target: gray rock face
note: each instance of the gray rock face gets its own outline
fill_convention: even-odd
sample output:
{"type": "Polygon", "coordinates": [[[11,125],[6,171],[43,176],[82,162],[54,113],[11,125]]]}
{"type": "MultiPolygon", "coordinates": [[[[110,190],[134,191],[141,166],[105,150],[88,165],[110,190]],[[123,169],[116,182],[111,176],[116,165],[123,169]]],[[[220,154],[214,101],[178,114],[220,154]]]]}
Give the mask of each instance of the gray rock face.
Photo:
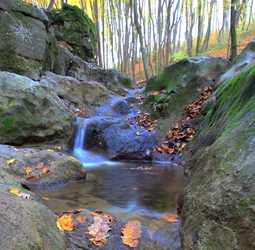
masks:
{"type": "Polygon", "coordinates": [[[0,249],[16,250],[17,249],[65,249],[65,240],[63,235],[56,225],[56,218],[55,214],[43,205],[35,200],[26,199],[9,192],[12,189],[16,189],[33,197],[33,194],[19,185],[4,171],[0,168],[0,181],[1,185],[0,194],[0,209],[1,213],[0,220],[1,225],[0,230],[0,249]]]}
{"type": "Polygon", "coordinates": [[[74,115],[60,100],[56,95],[54,91],[31,80],[29,78],[6,72],[0,72],[0,135],[0,142],[4,144],[11,144],[15,145],[20,144],[27,143],[51,141],[65,142],[69,139],[73,132],[74,115]]]}
{"type": "Polygon", "coordinates": [[[86,172],[82,164],[77,160],[65,154],[54,152],[47,150],[41,150],[30,148],[20,148],[20,149],[5,145],[0,145],[0,168],[4,169],[7,173],[13,176],[18,182],[26,185],[31,188],[38,188],[49,187],[54,185],[66,183],[77,180],[81,180],[86,178],[86,172]],[[35,181],[30,181],[26,179],[34,175],[38,179],[35,181]],[[26,172],[26,167],[31,168],[31,172],[28,175],[26,172]],[[47,167],[50,171],[46,173],[41,172],[47,167]],[[13,163],[9,164],[7,162],[11,160],[11,159],[15,159],[13,163]],[[39,163],[43,164],[41,168],[37,168],[39,163]]]}
{"type": "MultiPolygon", "coordinates": [[[[215,100],[207,113],[194,138],[189,144],[187,149],[182,155],[186,173],[190,176],[190,180],[180,196],[178,204],[183,222],[182,236],[184,249],[251,249],[255,248],[254,238],[255,234],[254,226],[255,218],[254,206],[255,202],[255,189],[254,185],[255,177],[255,172],[254,168],[255,160],[255,155],[254,151],[255,143],[254,137],[255,125],[254,121],[255,105],[255,78],[254,61],[250,59],[250,63],[233,75],[229,74],[233,68],[219,80],[222,83],[215,86],[220,86],[216,91],[214,96],[215,100]]],[[[240,54],[240,58],[236,58],[236,63],[242,61],[244,55],[240,54]]],[[[248,47],[254,46],[253,42],[248,47]]],[[[235,62],[232,66],[236,68],[235,62]]]]}
{"type": "Polygon", "coordinates": [[[95,65],[84,61],[80,58],[79,57],[75,57],[73,62],[70,68],[67,73],[67,75],[71,76],[81,81],[94,81],[98,82],[102,84],[108,89],[118,94],[126,94],[126,92],[124,88],[132,89],[136,86],[135,85],[131,78],[126,75],[122,72],[115,69],[103,69],[95,65]]]}
{"type": "Polygon", "coordinates": [[[138,126],[130,127],[130,123],[123,118],[116,118],[99,117],[90,120],[87,125],[85,135],[85,143],[84,148],[90,150],[100,152],[108,157],[113,160],[118,160],[122,159],[131,160],[147,160],[152,159],[152,154],[155,144],[155,140],[153,136],[149,136],[149,133],[142,129],[138,126]],[[135,134],[139,131],[139,135],[135,134]]]}
{"type": "Polygon", "coordinates": [[[65,100],[66,105],[71,109],[76,109],[76,108],[80,109],[85,108],[89,110],[91,108],[95,109],[103,105],[108,104],[110,97],[109,91],[101,84],[96,82],[79,81],[71,77],[65,76],[61,76],[54,74],[50,72],[46,72],[45,76],[42,77],[40,83],[55,90],[57,94],[60,98],[65,100]]]}

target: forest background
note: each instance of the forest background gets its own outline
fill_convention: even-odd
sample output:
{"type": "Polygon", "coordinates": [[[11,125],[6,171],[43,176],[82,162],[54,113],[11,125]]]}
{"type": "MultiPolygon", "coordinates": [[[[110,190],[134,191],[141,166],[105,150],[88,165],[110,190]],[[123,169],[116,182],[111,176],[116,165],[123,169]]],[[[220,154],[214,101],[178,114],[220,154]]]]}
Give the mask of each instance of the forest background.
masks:
{"type": "Polygon", "coordinates": [[[24,2],[32,4],[45,9],[53,9],[57,11],[61,11],[61,7],[65,3],[76,5],[84,10],[91,18],[95,22],[97,34],[98,46],[96,58],[97,64],[103,68],[109,68],[113,67],[124,72],[132,78],[137,84],[142,86],[144,82],[154,75],[160,72],[168,65],[178,60],[193,56],[200,55],[224,56],[232,60],[238,55],[238,47],[243,48],[249,41],[254,39],[253,35],[255,27],[254,23],[255,17],[255,11],[254,0],[137,0],[35,0],[25,0],[24,2]],[[245,37],[250,40],[239,44],[245,37]]]}

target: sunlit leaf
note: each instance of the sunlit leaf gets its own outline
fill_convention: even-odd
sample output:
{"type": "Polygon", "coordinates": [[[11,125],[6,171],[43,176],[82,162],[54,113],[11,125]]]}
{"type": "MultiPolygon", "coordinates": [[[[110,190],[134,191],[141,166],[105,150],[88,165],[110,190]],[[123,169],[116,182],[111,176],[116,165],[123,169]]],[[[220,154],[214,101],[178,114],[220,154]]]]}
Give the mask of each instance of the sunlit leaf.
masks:
{"type": "Polygon", "coordinates": [[[27,167],[26,170],[26,174],[28,174],[32,172],[32,169],[29,167],[27,167]]]}
{"type": "Polygon", "coordinates": [[[139,136],[141,134],[139,132],[135,132],[137,133],[135,134],[139,136]]]}
{"type": "Polygon", "coordinates": [[[54,150],[48,149],[46,150],[50,152],[56,152],[54,150]]]}
{"type": "Polygon", "coordinates": [[[8,191],[14,194],[19,194],[20,192],[20,191],[16,189],[11,189],[13,190],[8,191]]]}
{"type": "Polygon", "coordinates": [[[163,214],[162,217],[163,220],[167,222],[175,222],[179,221],[179,216],[175,214],[163,214]]]}
{"type": "Polygon", "coordinates": [[[133,221],[130,221],[122,227],[122,232],[123,236],[121,236],[122,240],[124,244],[129,246],[132,247],[136,248],[138,246],[139,240],[139,239],[141,236],[142,231],[141,230],[141,223],[137,220],[133,221]]]}
{"type": "Polygon", "coordinates": [[[44,200],[51,200],[49,198],[45,197],[40,197],[44,200]]]}
{"type": "Polygon", "coordinates": [[[8,161],[6,161],[7,163],[7,165],[9,165],[15,162],[15,159],[14,158],[8,161]]]}

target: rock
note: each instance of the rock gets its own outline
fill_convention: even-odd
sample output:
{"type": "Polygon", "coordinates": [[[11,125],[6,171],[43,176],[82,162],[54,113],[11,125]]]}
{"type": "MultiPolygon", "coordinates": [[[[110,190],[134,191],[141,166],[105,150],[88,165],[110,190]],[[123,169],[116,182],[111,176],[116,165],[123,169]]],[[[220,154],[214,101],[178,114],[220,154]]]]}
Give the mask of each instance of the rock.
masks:
{"type": "Polygon", "coordinates": [[[77,108],[79,109],[86,108],[91,115],[91,109],[97,109],[101,106],[109,103],[110,96],[109,92],[101,83],[93,82],[79,81],[71,77],[65,76],[61,76],[54,74],[51,72],[46,72],[44,76],[41,79],[40,83],[55,90],[57,94],[60,98],[65,100],[65,102],[70,109],[74,110],[77,108]]]}
{"type": "Polygon", "coordinates": [[[88,121],[85,134],[85,140],[84,148],[88,150],[93,150],[94,152],[98,152],[105,155],[112,160],[118,160],[122,159],[129,160],[148,160],[152,159],[152,155],[153,149],[155,145],[155,140],[153,136],[148,136],[149,133],[142,129],[137,125],[130,127],[130,122],[129,122],[123,118],[119,118],[97,117],[88,121]],[[139,135],[135,134],[139,131],[139,135]]]}
{"type": "Polygon", "coordinates": [[[62,153],[54,152],[47,150],[41,150],[30,148],[15,148],[11,146],[4,145],[0,145],[0,158],[1,168],[14,177],[18,182],[23,184],[31,188],[39,188],[48,187],[59,184],[67,183],[71,181],[78,180],[82,180],[86,179],[86,172],[83,166],[79,161],[74,158],[62,153]],[[27,180],[27,177],[35,176],[38,181],[33,181],[27,180]],[[44,174],[41,170],[48,168],[50,171],[44,174]],[[36,169],[39,163],[43,164],[43,168],[36,169]],[[31,168],[31,171],[28,175],[26,172],[26,168],[31,168]],[[7,162],[14,159],[13,163],[9,164],[7,162]]]}
{"type": "Polygon", "coordinates": [[[154,109],[153,115],[154,119],[159,119],[158,124],[158,130],[156,136],[158,140],[162,141],[169,128],[173,127],[178,120],[182,119],[182,115],[184,112],[184,107],[192,102],[190,101],[197,99],[199,95],[197,89],[208,85],[213,82],[218,76],[226,71],[230,67],[230,62],[226,59],[222,57],[208,57],[201,56],[197,57],[193,57],[188,59],[184,59],[165,68],[165,70],[159,74],[149,79],[145,89],[145,93],[164,90],[161,94],[155,95],[148,95],[147,99],[144,104],[154,109]]]}
{"type": "Polygon", "coordinates": [[[99,67],[94,64],[83,61],[80,57],[75,57],[73,62],[69,70],[68,71],[67,75],[71,76],[81,81],[94,81],[98,82],[102,84],[108,89],[118,94],[123,95],[127,93],[128,92],[124,89],[126,88],[130,89],[134,89],[135,85],[131,78],[126,75],[122,72],[115,69],[103,69],[99,67]]]}
{"type": "Polygon", "coordinates": [[[18,184],[4,171],[0,168],[0,183],[1,187],[0,192],[0,209],[1,213],[0,220],[1,225],[0,232],[0,249],[8,249],[12,250],[17,249],[65,249],[65,240],[61,232],[56,225],[56,218],[55,214],[43,205],[35,200],[26,199],[9,192],[12,189],[16,189],[24,193],[29,194],[33,197],[33,194],[28,191],[29,190],[24,189],[18,184]]]}
{"type": "MultiPolygon", "coordinates": [[[[255,107],[255,78],[254,61],[250,59],[250,63],[238,72],[231,76],[228,72],[228,78],[223,74],[224,80],[219,79],[220,84],[216,83],[216,86],[220,86],[215,93],[215,98],[203,121],[200,125],[194,138],[183,153],[182,157],[186,172],[190,173],[188,185],[184,189],[179,198],[178,204],[183,222],[182,236],[184,249],[254,249],[255,245],[254,241],[255,233],[254,227],[255,217],[254,209],[255,199],[254,195],[255,191],[254,183],[255,179],[255,154],[254,150],[255,144],[254,135],[255,125],[254,121],[255,107]],[[193,240],[196,231],[199,236],[195,243],[193,240]]],[[[243,55],[240,55],[241,58],[236,59],[237,62],[242,60],[243,55]]]]}
{"type": "Polygon", "coordinates": [[[1,24],[0,31],[0,70],[12,72],[19,74],[24,75],[36,80],[39,79],[43,66],[48,37],[46,28],[44,23],[41,19],[46,21],[47,15],[44,20],[43,17],[39,18],[34,18],[31,15],[32,11],[43,15],[38,8],[33,8],[33,7],[14,0],[6,1],[0,4],[4,4],[4,8],[11,10],[9,11],[0,10],[0,20],[1,24]]]}
{"type": "Polygon", "coordinates": [[[5,144],[11,144],[15,145],[27,143],[44,142],[66,143],[72,135],[74,126],[74,115],[61,101],[56,95],[54,91],[29,79],[29,78],[6,72],[0,72],[0,136],[0,143],[5,144]]]}
{"type": "Polygon", "coordinates": [[[94,23],[92,21],[85,12],[76,6],[72,6],[66,3],[65,3],[61,12],[51,12],[47,11],[46,14],[48,15],[56,37],[58,41],[65,42],[72,49],[72,53],[78,56],[85,61],[89,61],[94,62],[94,55],[96,54],[97,42],[97,37],[94,23]]]}

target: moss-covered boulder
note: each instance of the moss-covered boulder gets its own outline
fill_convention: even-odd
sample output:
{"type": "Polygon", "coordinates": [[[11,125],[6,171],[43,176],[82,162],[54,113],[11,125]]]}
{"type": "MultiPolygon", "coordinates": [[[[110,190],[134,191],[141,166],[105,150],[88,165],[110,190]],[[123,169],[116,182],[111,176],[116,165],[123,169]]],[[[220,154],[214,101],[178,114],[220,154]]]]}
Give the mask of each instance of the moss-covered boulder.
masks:
{"type": "MultiPolygon", "coordinates": [[[[183,222],[182,238],[183,240],[183,248],[188,249],[255,249],[255,244],[254,240],[255,234],[254,224],[255,220],[255,188],[254,184],[255,180],[255,150],[254,152],[255,142],[254,138],[255,124],[254,120],[255,112],[255,60],[251,58],[250,62],[240,70],[231,75],[224,76],[224,81],[218,80],[222,83],[215,86],[220,86],[216,91],[214,97],[214,101],[209,109],[194,138],[189,144],[188,148],[183,154],[183,161],[187,174],[190,175],[190,181],[183,191],[179,198],[179,208],[183,222]]],[[[241,54],[239,59],[245,55],[241,54]]]]}
{"type": "Polygon", "coordinates": [[[181,119],[184,112],[184,107],[189,104],[193,100],[197,99],[199,95],[197,89],[213,83],[218,76],[226,71],[230,66],[230,62],[226,59],[222,57],[208,57],[200,56],[198,57],[193,57],[188,59],[184,59],[165,68],[165,70],[157,75],[149,79],[149,80],[144,91],[147,94],[156,91],[160,93],[147,96],[145,104],[150,107],[149,108],[154,110],[152,114],[155,119],[159,119],[157,133],[156,135],[159,140],[163,139],[165,134],[170,128],[174,126],[177,121],[181,119]]]}
{"type": "Polygon", "coordinates": [[[54,74],[51,72],[47,72],[41,79],[40,83],[46,86],[54,89],[59,97],[64,100],[65,104],[72,110],[85,108],[88,113],[92,114],[92,111],[99,108],[101,106],[108,104],[110,99],[110,95],[108,89],[101,84],[96,82],[79,81],[74,78],[67,76],[61,76],[54,74]]]}
{"type": "Polygon", "coordinates": [[[69,69],[67,73],[67,75],[71,76],[75,78],[80,81],[89,81],[87,82],[93,81],[98,82],[105,86],[108,89],[118,94],[124,95],[128,92],[124,88],[130,89],[134,89],[135,85],[131,78],[124,73],[115,69],[104,69],[99,67],[94,64],[83,61],[82,59],[76,56],[69,69]]]}
{"type": "Polygon", "coordinates": [[[10,192],[10,190],[15,189],[23,193],[25,197],[29,197],[33,198],[35,196],[30,192],[23,188],[11,177],[4,170],[0,169],[0,184],[1,182],[0,197],[1,200],[0,205],[0,221],[1,225],[0,230],[0,249],[6,249],[10,250],[21,249],[65,249],[65,241],[63,233],[56,227],[56,215],[42,204],[33,199],[26,199],[10,192]]]}
{"type": "Polygon", "coordinates": [[[95,25],[85,12],[76,6],[72,6],[66,3],[65,3],[62,8],[61,12],[46,12],[50,19],[51,24],[54,30],[55,35],[58,41],[63,42],[63,41],[69,46],[73,53],[81,58],[86,61],[94,61],[94,57],[96,53],[97,42],[97,38],[96,34],[95,25]]]}
{"type": "Polygon", "coordinates": [[[11,144],[15,145],[19,144],[41,142],[64,143],[68,141],[73,132],[74,122],[75,118],[72,112],[62,103],[53,90],[37,83],[26,77],[7,72],[0,72],[0,143],[5,144],[11,144]]]}

